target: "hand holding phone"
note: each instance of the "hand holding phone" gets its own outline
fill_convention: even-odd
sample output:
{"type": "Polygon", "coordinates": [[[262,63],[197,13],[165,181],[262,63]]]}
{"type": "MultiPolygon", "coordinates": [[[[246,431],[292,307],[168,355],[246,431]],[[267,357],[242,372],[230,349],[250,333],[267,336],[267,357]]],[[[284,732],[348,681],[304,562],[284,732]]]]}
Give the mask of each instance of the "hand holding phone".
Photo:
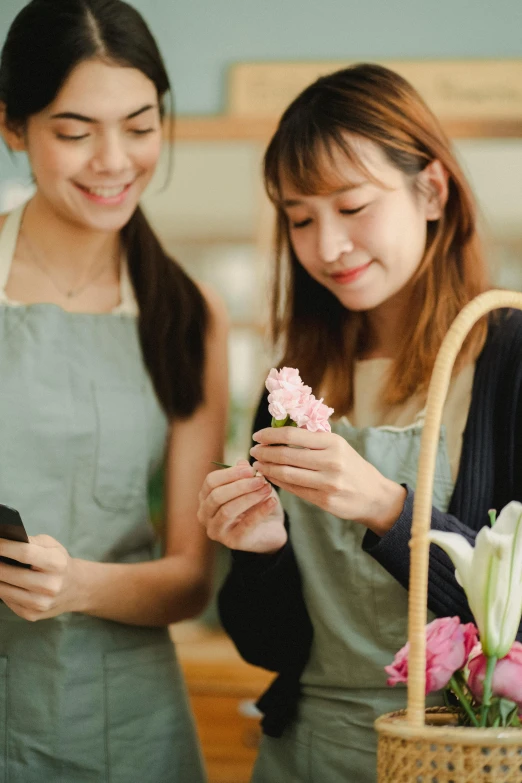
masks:
{"type": "MultiPolygon", "coordinates": [[[[21,518],[19,512],[15,509],[0,503],[0,538],[25,543],[29,543],[29,539],[21,518]]],[[[0,556],[0,561],[12,565],[25,568],[31,568],[30,564],[24,564],[10,558],[0,556]]]]}

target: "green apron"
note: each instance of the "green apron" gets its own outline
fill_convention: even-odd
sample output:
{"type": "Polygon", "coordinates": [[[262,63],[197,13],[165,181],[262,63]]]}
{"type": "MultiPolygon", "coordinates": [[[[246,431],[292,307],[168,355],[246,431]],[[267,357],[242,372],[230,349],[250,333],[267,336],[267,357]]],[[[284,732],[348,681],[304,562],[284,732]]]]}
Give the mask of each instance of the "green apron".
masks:
{"type": "MultiPolygon", "coordinates": [[[[405,707],[406,693],[405,687],[387,688],[384,668],[406,642],[408,593],[386,570],[361,548],[366,529],[363,525],[340,519],[286,492],[281,492],[282,501],[291,521],[291,537],[302,576],[304,596],[314,629],[314,638],[309,660],[301,678],[302,693],[296,718],[280,739],[263,737],[252,783],[374,783],[376,775],[376,739],[373,724],[378,715],[405,707]]],[[[346,419],[333,423],[331,430],[344,437],[357,452],[391,480],[415,486],[423,421],[421,417],[414,425],[405,428],[385,427],[353,428],[346,419]]],[[[453,485],[443,429],[439,441],[434,488],[434,505],[444,512],[447,508],[453,489],[453,485]]],[[[433,694],[428,703],[441,703],[440,694],[433,694]]]]}
{"type": "MultiPolygon", "coordinates": [[[[164,456],[168,424],[158,402],[142,360],[136,318],[125,314],[71,314],[50,303],[16,307],[5,302],[0,305],[0,501],[18,509],[30,535],[46,533],[60,541],[73,557],[102,562],[134,563],[156,558],[155,535],[148,516],[147,482],[164,456]]],[[[204,776],[184,684],[167,628],[136,627],[74,613],[35,623],[26,622],[1,603],[0,608],[0,783],[202,783],[204,776]]],[[[23,209],[10,214],[0,237],[0,290],[5,288],[23,209]]]]}

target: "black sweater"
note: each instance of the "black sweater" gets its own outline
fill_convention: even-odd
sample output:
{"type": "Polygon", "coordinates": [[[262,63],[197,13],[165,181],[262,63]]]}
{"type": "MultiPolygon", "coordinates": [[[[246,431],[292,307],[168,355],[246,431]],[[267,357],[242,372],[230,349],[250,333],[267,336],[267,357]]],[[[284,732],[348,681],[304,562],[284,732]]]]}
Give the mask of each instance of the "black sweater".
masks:
{"type": "MultiPolygon", "coordinates": [[[[447,514],[432,508],[431,528],[463,534],[472,544],[480,528],[489,522],[488,510],[494,508],[499,511],[512,500],[522,500],[522,311],[503,311],[491,318],[487,339],[476,365],[470,408],[464,433],[459,471],[447,514]]],[[[313,632],[301,591],[301,581],[291,542],[290,529],[289,542],[277,553],[269,556],[233,551],[232,567],[218,598],[222,623],[246,661],[280,674],[257,704],[264,714],[263,729],[270,736],[279,736],[295,712],[300,690],[299,679],[308,659],[313,632]]],[[[410,566],[409,542],[411,529],[414,492],[408,487],[407,499],[397,523],[381,538],[368,530],[363,540],[363,549],[377,560],[401,585],[408,589],[410,566]]],[[[428,607],[438,616],[460,616],[463,622],[473,621],[465,594],[456,581],[452,562],[442,549],[432,544],[430,548],[428,607]]],[[[253,432],[271,424],[265,394],[257,411],[253,432]]]]}

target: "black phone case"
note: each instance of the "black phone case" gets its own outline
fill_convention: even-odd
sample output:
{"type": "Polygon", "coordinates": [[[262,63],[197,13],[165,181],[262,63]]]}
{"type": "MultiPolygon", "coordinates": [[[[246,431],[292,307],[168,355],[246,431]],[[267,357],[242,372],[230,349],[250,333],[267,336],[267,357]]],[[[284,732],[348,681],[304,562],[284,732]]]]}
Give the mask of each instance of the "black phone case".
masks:
{"type": "MultiPolygon", "coordinates": [[[[0,504],[0,538],[16,541],[24,543],[30,543],[20,515],[18,511],[4,504],[0,504]]],[[[0,556],[0,561],[7,564],[25,568],[30,568],[31,566],[6,557],[0,556]]]]}

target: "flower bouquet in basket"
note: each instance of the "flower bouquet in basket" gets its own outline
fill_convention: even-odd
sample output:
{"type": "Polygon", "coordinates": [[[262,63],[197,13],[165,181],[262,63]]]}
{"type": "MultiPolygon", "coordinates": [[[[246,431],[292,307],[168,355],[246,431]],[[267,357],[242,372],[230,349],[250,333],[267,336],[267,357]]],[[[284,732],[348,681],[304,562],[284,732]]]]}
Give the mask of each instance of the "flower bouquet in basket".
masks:
{"type": "Polygon", "coordinates": [[[375,724],[379,739],[377,761],[378,783],[522,783],[522,644],[515,641],[522,613],[522,503],[510,502],[500,513],[497,521],[490,511],[490,524],[479,530],[474,549],[460,534],[430,530],[434,473],[443,409],[456,359],[471,328],[487,313],[498,308],[522,308],[522,292],[491,290],[479,295],[462,309],[451,326],[438,352],[428,391],[424,429],[422,433],[412,522],[409,603],[408,644],[387,668],[389,684],[408,681],[408,709],[380,716],[375,724]],[[426,626],[430,542],[443,548],[454,562],[456,577],[465,591],[475,623],[461,624],[458,618],[442,618],[426,626]],[[425,693],[442,687],[451,692],[455,707],[426,709],[425,693]]]}
{"type": "MultiPolygon", "coordinates": [[[[460,724],[478,727],[520,727],[522,711],[522,644],[515,641],[522,614],[522,503],[511,502],[502,511],[497,520],[495,512],[490,512],[491,527],[483,527],[478,534],[474,548],[459,534],[431,530],[429,540],[444,549],[456,567],[456,578],[465,591],[476,623],[461,624],[458,617],[436,619],[426,627],[426,693],[442,689],[451,692],[460,724]]],[[[385,668],[389,685],[408,682],[408,643],[397,654],[393,663],[385,668]]]]}

